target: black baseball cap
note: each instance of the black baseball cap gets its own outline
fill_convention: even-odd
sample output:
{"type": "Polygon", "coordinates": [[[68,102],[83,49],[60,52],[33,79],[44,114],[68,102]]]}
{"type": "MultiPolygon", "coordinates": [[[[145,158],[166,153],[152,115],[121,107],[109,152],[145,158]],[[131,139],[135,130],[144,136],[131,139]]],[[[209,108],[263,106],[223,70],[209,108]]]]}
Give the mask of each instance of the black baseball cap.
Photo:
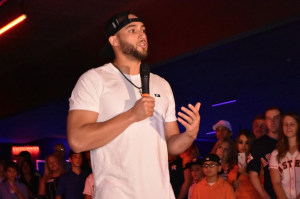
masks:
{"type": "MultiPolygon", "coordinates": [[[[133,22],[140,22],[145,23],[139,18],[132,18],[130,19],[128,18],[129,14],[134,14],[130,12],[122,12],[120,13],[119,13],[110,18],[106,23],[104,27],[104,32],[107,39],[108,40],[110,36],[112,36],[114,35],[120,30],[124,27],[133,22]]],[[[107,42],[107,43],[101,51],[100,54],[101,57],[112,57],[114,56],[114,52],[109,42],[107,42]]]]}
{"type": "Polygon", "coordinates": [[[209,154],[205,155],[202,159],[202,165],[204,162],[211,161],[218,163],[220,166],[221,164],[221,160],[218,155],[214,154],[209,154]]]}
{"type": "Polygon", "coordinates": [[[16,157],[24,157],[26,159],[31,160],[31,154],[27,151],[22,151],[17,155],[13,155],[16,157]]]}

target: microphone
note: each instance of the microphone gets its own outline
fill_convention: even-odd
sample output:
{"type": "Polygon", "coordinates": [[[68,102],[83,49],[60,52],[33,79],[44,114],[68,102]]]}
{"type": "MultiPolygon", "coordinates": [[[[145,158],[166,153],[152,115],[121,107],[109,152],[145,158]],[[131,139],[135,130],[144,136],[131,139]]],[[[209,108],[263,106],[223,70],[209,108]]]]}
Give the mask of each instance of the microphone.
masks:
{"type": "Polygon", "coordinates": [[[150,96],[149,88],[150,72],[150,68],[148,64],[146,63],[141,63],[140,68],[141,83],[142,87],[142,97],[150,96]]]}

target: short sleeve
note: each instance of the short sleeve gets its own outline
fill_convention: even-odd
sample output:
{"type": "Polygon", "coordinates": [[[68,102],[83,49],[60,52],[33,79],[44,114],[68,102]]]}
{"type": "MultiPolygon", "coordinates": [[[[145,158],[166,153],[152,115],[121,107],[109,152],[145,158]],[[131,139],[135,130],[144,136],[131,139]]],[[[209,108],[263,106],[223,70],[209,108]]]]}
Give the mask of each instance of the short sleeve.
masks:
{"type": "Polygon", "coordinates": [[[169,88],[169,93],[168,91],[169,95],[168,96],[169,104],[166,114],[165,122],[172,122],[177,120],[175,110],[175,102],[172,90],[169,84],[170,83],[167,83],[169,88]]]}
{"type": "Polygon", "coordinates": [[[99,100],[101,91],[100,80],[96,72],[92,69],[83,74],[79,79],[76,84],[69,99],[70,110],[86,110],[93,111],[99,113],[99,100]]]}
{"type": "Polygon", "coordinates": [[[93,174],[89,174],[91,175],[87,177],[85,182],[85,186],[84,189],[83,194],[88,195],[92,195],[92,191],[91,176],[93,174]]]}
{"type": "Polygon", "coordinates": [[[271,155],[270,161],[269,164],[269,169],[278,169],[278,163],[277,159],[278,151],[276,150],[274,150],[271,155]]]}
{"type": "Polygon", "coordinates": [[[248,156],[247,159],[247,169],[250,171],[257,171],[255,172],[260,173],[261,165],[261,161],[259,155],[259,148],[257,144],[255,142],[252,147],[251,151],[248,156]]]}

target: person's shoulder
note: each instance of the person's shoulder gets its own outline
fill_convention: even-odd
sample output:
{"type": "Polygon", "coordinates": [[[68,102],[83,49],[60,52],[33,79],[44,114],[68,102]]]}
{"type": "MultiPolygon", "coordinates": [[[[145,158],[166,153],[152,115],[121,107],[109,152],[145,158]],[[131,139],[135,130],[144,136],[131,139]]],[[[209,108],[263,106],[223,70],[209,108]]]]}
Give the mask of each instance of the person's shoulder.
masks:
{"type": "Polygon", "coordinates": [[[74,172],[71,170],[69,171],[68,171],[64,173],[59,176],[59,180],[63,180],[64,179],[69,178],[69,176],[72,176],[74,172]]]}
{"type": "Polygon", "coordinates": [[[253,146],[263,145],[267,144],[265,143],[270,140],[270,137],[267,135],[263,135],[263,136],[254,141],[252,147],[253,149],[253,146]]]}
{"type": "Polygon", "coordinates": [[[22,183],[17,180],[16,182],[15,180],[15,184],[16,184],[18,188],[26,189],[26,185],[22,183]]]}
{"type": "Polygon", "coordinates": [[[278,155],[278,150],[276,149],[272,151],[271,155],[274,156],[278,155]]]}
{"type": "Polygon", "coordinates": [[[3,180],[5,181],[0,182],[0,188],[2,188],[6,186],[7,185],[5,185],[7,181],[3,180]]]}
{"type": "Polygon", "coordinates": [[[94,68],[92,68],[83,73],[80,78],[82,79],[83,78],[93,78],[93,77],[95,78],[101,76],[101,74],[103,74],[106,70],[106,72],[111,70],[112,66],[110,63],[106,63],[108,64],[105,64],[101,66],[94,68]]]}
{"type": "Polygon", "coordinates": [[[219,182],[217,183],[223,184],[221,185],[227,188],[228,187],[232,188],[232,187],[229,182],[228,182],[222,178],[220,176],[218,180],[219,182]]]}
{"type": "Polygon", "coordinates": [[[167,84],[165,85],[169,85],[168,81],[162,77],[156,74],[152,73],[150,73],[150,79],[153,79],[155,83],[156,82],[157,84],[157,82],[167,84]]]}

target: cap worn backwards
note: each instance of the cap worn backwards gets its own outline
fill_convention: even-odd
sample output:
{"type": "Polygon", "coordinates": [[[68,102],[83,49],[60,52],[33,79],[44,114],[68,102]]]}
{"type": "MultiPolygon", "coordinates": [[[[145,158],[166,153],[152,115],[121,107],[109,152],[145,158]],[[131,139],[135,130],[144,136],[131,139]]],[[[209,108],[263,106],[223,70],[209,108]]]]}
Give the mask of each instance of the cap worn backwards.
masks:
{"type": "MultiPolygon", "coordinates": [[[[104,30],[106,38],[109,39],[109,37],[114,35],[120,30],[124,27],[133,22],[140,22],[145,23],[139,18],[128,18],[129,15],[133,13],[127,12],[122,12],[120,13],[119,13],[110,18],[106,23],[104,27],[104,30]]],[[[101,51],[100,54],[101,57],[112,57],[114,56],[114,52],[109,42],[108,42],[101,51]]]]}

